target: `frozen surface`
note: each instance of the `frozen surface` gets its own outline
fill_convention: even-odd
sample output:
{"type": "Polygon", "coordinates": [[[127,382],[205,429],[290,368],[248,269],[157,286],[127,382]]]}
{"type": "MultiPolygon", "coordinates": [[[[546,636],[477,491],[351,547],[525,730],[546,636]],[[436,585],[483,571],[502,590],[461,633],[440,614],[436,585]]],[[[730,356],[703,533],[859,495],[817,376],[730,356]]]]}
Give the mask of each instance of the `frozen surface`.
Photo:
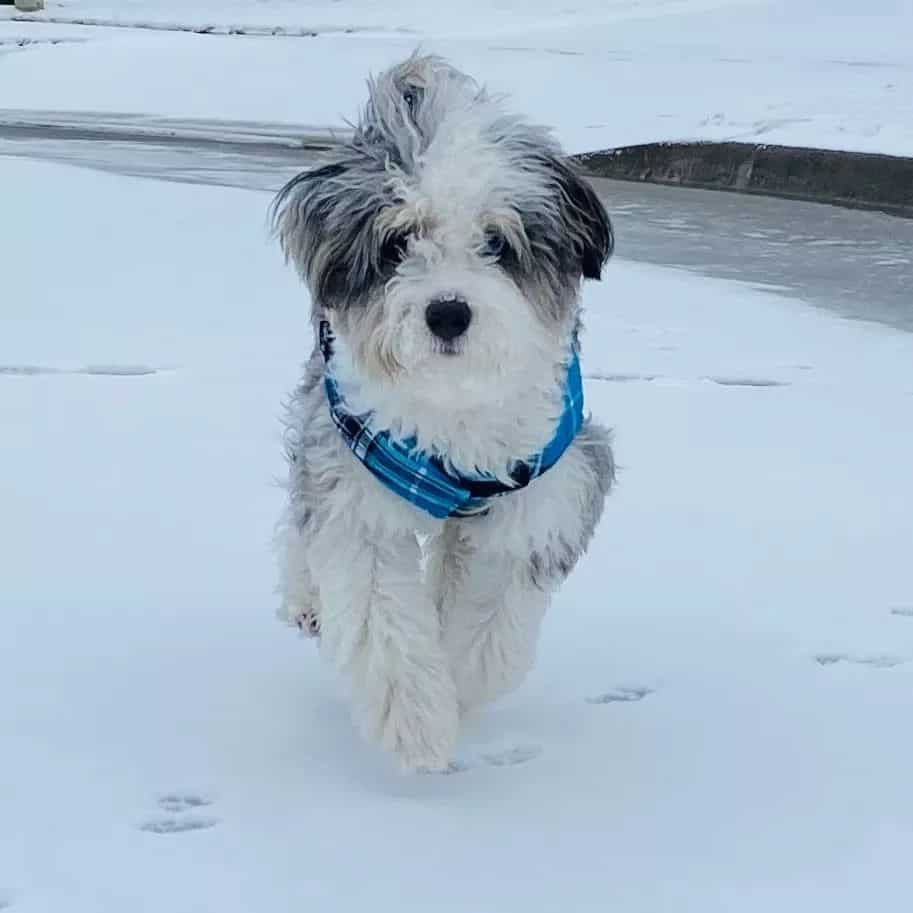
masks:
{"type": "MultiPolygon", "coordinates": [[[[760,285],[847,316],[913,330],[913,220],[831,206],[743,194],[710,193],[696,189],[594,179],[592,183],[608,207],[617,229],[617,253],[626,259],[691,270],[705,275],[760,285]]],[[[296,174],[323,161],[328,137],[317,132],[299,133],[297,143],[276,124],[182,120],[146,117],[55,115],[55,126],[40,112],[0,112],[0,156],[14,155],[80,165],[120,174],[191,183],[206,183],[275,191],[296,174]]]]}
{"type": "MultiPolygon", "coordinates": [[[[120,0],[106,3],[95,0],[48,0],[46,10],[33,18],[54,23],[86,21],[124,25],[201,29],[228,27],[241,31],[267,29],[294,34],[306,31],[318,34],[335,32],[422,35],[451,35],[489,37],[497,34],[548,33],[568,29],[580,30],[633,19],[653,20],[681,13],[703,12],[748,5],[757,0],[607,0],[494,0],[468,0],[462,3],[417,3],[413,0],[285,0],[203,0],[189,4],[186,0],[120,0]]],[[[5,11],[5,17],[20,17],[17,11],[5,11]]]]}
{"type": "Polygon", "coordinates": [[[439,3],[277,0],[187,3],[171,0],[100,3],[95,0],[51,1],[46,12],[29,22],[3,22],[12,8],[0,12],[0,107],[132,112],[179,117],[236,119],[341,126],[362,104],[364,78],[419,46],[442,53],[495,89],[512,93],[521,109],[554,126],[571,152],[660,140],[729,139],[913,155],[913,6],[906,0],[828,0],[576,0],[439,3]],[[64,24],[85,20],[162,28],[247,32],[246,37],[130,28],[90,28],[64,24]],[[310,37],[264,37],[272,31],[314,35],[310,37]]]}
{"type": "Polygon", "coordinates": [[[521,691],[487,711],[459,747],[453,775],[404,779],[356,739],[314,648],[274,622],[270,539],[280,501],[279,404],[309,346],[304,295],[266,237],[264,193],[163,184],[3,158],[2,293],[0,300],[0,611],[6,636],[0,637],[0,904],[13,913],[85,913],[320,910],[575,911],[754,913],[902,909],[909,899],[913,808],[913,584],[909,572],[913,447],[913,336],[826,316],[801,304],[734,284],[616,260],[601,285],[588,285],[584,361],[589,407],[616,428],[620,479],[590,553],[557,598],[546,624],[539,665],[521,691]]]}

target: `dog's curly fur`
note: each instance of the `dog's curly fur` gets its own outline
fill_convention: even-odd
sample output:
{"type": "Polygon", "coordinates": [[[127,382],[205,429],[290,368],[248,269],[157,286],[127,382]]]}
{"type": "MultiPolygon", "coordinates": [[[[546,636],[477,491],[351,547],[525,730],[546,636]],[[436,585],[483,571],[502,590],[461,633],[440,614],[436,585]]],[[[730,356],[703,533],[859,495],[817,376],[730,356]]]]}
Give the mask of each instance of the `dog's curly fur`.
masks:
{"type": "MultiPolygon", "coordinates": [[[[374,414],[374,424],[441,456],[453,466],[508,478],[513,462],[540,450],[552,435],[560,409],[564,365],[579,332],[581,279],[598,279],[614,243],[609,218],[591,188],[567,165],[549,132],[512,114],[470,79],[438,58],[414,55],[369,83],[370,98],[351,143],[330,164],[298,175],[277,195],[274,224],[284,249],[311,291],[313,321],[329,320],[336,338],[334,372],[352,410],[374,414]],[[443,341],[429,330],[425,309],[431,300],[458,297],[471,306],[471,324],[457,339],[443,341]]],[[[320,636],[320,648],[346,681],[362,731],[410,769],[445,769],[464,713],[520,684],[533,662],[539,627],[551,595],[587,548],[615,474],[608,432],[589,420],[557,465],[526,488],[493,501],[485,516],[437,521],[384,489],[353,457],[331,420],[322,386],[324,363],[316,345],[288,411],[289,503],[281,534],[283,617],[320,636]]]]}

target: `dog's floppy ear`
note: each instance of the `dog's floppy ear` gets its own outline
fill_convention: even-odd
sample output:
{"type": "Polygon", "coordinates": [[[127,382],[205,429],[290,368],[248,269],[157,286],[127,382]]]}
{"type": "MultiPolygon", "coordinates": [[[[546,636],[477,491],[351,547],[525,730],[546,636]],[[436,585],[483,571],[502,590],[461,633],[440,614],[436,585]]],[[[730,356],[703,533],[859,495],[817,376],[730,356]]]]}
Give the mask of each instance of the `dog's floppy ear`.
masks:
{"type": "Polygon", "coordinates": [[[277,194],[272,204],[270,213],[273,232],[278,238],[287,260],[294,262],[302,278],[307,278],[316,247],[320,242],[325,230],[325,223],[332,212],[334,203],[333,182],[346,172],[346,163],[339,162],[302,172],[287,182],[277,194]]]}
{"type": "Polygon", "coordinates": [[[322,307],[340,307],[359,301],[374,280],[375,262],[373,227],[376,216],[386,204],[382,184],[376,177],[383,169],[383,163],[363,155],[300,173],[278,192],[272,207],[272,224],[287,259],[293,262],[300,276],[306,281],[316,302],[322,307]]]}
{"type": "Polygon", "coordinates": [[[614,234],[609,216],[590,184],[567,163],[554,159],[551,164],[556,177],[561,197],[561,208],[567,231],[573,244],[575,256],[579,258],[582,276],[587,279],[601,279],[601,270],[614,250],[614,234]]]}

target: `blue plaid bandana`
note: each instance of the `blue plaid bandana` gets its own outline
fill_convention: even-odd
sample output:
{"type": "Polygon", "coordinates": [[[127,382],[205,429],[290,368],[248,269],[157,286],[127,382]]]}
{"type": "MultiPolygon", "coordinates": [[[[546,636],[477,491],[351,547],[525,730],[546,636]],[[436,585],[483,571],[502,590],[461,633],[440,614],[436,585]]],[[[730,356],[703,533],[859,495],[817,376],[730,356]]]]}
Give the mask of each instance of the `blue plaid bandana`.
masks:
{"type": "Polygon", "coordinates": [[[515,463],[510,474],[512,484],[503,482],[488,474],[465,474],[446,467],[439,456],[417,450],[416,438],[396,439],[387,431],[371,427],[372,413],[357,415],[349,410],[333,376],[330,364],[332,356],[332,334],[328,321],[320,323],[320,345],[326,364],[324,383],[331,415],[339,431],[356,458],[388,489],[436,518],[467,517],[486,513],[490,500],[522,488],[554,466],[574,439],[583,424],[583,393],[580,367],[576,351],[572,351],[563,394],[563,411],[553,437],[539,453],[515,463]]]}

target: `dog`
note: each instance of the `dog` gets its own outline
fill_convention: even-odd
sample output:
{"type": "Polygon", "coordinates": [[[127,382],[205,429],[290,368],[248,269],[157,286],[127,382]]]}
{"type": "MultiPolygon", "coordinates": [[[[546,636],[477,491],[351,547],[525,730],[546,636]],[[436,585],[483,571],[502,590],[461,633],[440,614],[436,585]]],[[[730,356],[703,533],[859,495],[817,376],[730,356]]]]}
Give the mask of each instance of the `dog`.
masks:
{"type": "Polygon", "coordinates": [[[350,141],[328,163],[297,175],[278,194],[272,207],[273,230],[310,292],[315,346],[287,406],[285,441],[289,463],[288,506],[279,531],[281,617],[319,639],[319,647],[346,685],[363,736],[393,754],[404,771],[446,771],[463,721],[473,710],[518,686],[533,664],[540,626],[552,595],[587,548],[615,477],[609,431],[583,415],[579,354],[581,280],[599,278],[615,244],[610,219],[591,187],[568,165],[550,131],[509,112],[501,99],[438,57],[416,54],[368,82],[369,98],[350,141]]]}

